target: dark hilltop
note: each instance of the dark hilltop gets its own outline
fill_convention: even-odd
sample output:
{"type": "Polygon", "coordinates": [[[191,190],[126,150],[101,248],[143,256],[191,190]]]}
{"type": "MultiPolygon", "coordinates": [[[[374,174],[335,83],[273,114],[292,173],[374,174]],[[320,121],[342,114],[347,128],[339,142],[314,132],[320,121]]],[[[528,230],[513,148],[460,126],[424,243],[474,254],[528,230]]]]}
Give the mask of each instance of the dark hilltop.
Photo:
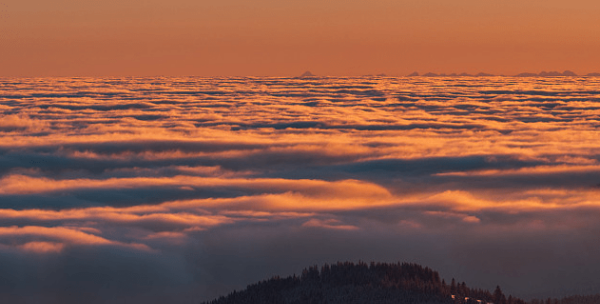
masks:
{"type": "Polygon", "coordinates": [[[528,301],[509,295],[505,295],[498,285],[494,291],[468,287],[465,282],[457,282],[454,278],[449,282],[441,279],[439,273],[427,267],[411,263],[365,263],[339,262],[333,265],[315,266],[303,270],[300,276],[293,275],[285,278],[276,277],[250,285],[242,291],[234,291],[228,295],[200,304],[392,304],[596,304],[600,303],[600,295],[566,297],[562,299],[535,299],[528,301]]]}
{"type": "Polygon", "coordinates": [[[485,303],[512,304],[527,304],[524,300],[504,295],[499,286],[494,292],[480,289],[470,288],[463,282],[459,283],[453,279],[448,283],[441,279],[439,273],[429,268],[415,264],[405,263],[390,264],[384,263],[355,263],[346,262],[329,265],[325,265],[320,268],[314,266],[304,270],[300,276],[292,276],[285,278],[276,277],[250,285],[244,291],[234,291],[228,295],[203,304],[275,303],[280,304],[395,304],[481,304],[485,303]]]}

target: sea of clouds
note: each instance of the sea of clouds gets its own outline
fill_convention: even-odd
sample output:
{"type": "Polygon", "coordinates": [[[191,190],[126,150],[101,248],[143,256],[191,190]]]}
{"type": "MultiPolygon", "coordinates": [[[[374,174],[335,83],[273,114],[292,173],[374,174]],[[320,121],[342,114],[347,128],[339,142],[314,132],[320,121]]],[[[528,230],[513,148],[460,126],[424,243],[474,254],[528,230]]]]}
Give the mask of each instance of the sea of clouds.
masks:
{"type": "Polygon", "coordinates": [[[437,269],[446,280],[454,277],[472,286],[492,289],[499,283],[505,292],[524,297],[600,292],[600,131],[600,79],[583,77],[532,78],[491,77],[437,78],[358,77],[354,78],[0,78],[0,299],[14,303],[198,303],[274,275],[290,275],[309,265],[348,260],[416,262],[437,269]]]}

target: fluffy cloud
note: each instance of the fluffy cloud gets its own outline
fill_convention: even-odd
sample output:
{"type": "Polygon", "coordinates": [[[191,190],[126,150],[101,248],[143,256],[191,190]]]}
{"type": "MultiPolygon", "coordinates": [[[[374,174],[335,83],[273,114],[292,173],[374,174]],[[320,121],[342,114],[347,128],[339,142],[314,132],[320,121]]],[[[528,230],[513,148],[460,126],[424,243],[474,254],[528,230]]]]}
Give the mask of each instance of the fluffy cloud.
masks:
{"type": "Polygon", "coordinates": [[[0,297],[8,302],[110,303],[191,303],[214,297],[268,276],[292,274],[311,264],[347,260],[411,261],[421,263],[477,286],[493,289],[497,284],[519,296],[547,296],[599,291],[600,251],[598,244],[600,205],[600,138],[597,131],[600,96],[595,78],[558,80],[493,78],[440,80],[435,78],[330,78],[322,79],[252,78],[203,79],[192,78],[151,78],[143,79],[3,79],[0,100],[0,297]]]}

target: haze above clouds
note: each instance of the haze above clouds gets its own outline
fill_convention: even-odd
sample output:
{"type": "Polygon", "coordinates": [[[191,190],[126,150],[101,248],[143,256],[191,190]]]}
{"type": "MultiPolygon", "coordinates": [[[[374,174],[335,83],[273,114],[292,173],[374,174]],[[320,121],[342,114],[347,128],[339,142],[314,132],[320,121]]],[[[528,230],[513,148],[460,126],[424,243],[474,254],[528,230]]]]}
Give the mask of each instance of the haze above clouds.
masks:
{"type": "Polygon", "coordinates": [[[359,75],[384,73],[397,76],[406,75],[414,71],[442,73],[481,72],[509,75],[530,71],[555,70],[572,70],[582,74],[599,71],[600,34],[597,30],[597,17],[600,13],[600,4],[592,0],[477,1],[473,0],[341,1],[283,1],[263,0],[250,2],[241,0],[207,1],[178,0],[170,1],[81,1],[5,0],[0,6],[0,63],[2,76],[150,76],[158,75],[241,76],[255,75],[274,76],[295,76],[308,69],[319,75],[359,75]]]}

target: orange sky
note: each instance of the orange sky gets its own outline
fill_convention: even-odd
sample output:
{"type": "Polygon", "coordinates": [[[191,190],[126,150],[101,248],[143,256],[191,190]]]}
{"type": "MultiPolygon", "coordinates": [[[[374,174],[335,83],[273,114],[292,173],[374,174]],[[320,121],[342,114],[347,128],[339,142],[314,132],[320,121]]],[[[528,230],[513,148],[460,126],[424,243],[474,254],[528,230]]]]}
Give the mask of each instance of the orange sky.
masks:
{"type": "Polygon", "coordinates": [[[145,75],[253,75],[294,76],[308,70],[320,75],[358,75],[376,73],[403,75],[413,72],[488,72],[500,74],[570,69],[581,74],[600,71],[600,28],[596,17],[600,15],[600,2],[592,0],[561,1],[557,0],[505,1],[456,0],[350,1],[333,0],[327,1],[305,0],[280,1],[270,0],[245,1],[239,0],[207,1],[178,0],[168,1],[149,0],[145,1],[122,0],[92,1],[62,0],[4,0],[0,5],[0,76],[64,76],[79,75],[102,76],[145,75]]]}

